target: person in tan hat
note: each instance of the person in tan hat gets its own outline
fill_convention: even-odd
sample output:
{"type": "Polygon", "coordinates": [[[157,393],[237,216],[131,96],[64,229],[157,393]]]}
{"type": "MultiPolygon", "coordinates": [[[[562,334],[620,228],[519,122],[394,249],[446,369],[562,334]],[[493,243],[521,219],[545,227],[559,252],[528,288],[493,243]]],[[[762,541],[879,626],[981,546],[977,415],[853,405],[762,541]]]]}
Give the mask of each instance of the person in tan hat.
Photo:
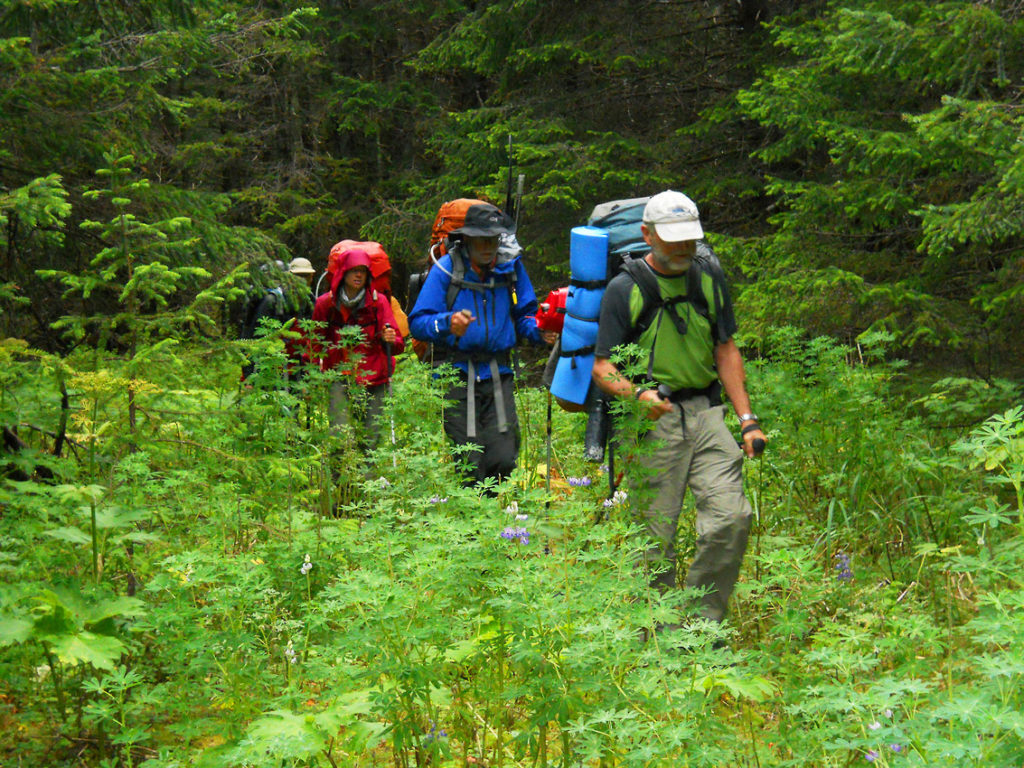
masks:
{"type": "Polygon", "coordinates": [[[305,280],[308,287],[312,290],[312,285],[315,274],[315,270],[309,260],[303,257],[298,257],[289,262],[289,272],[305,280]]]}
{"type": "Polygon", "coordinates": [[[665,590],[676,586],[676,554],[673,544],[686,488],[693,490],[697,512],[697,548],[684,584],[703,591],[699,612],[715,622],[723,621],[747,543],[752,511],[743,489],[742,468],[744,454],[753,457],[766,440],[746,392],[743,361],[733,338],[737,328],[725,278],[715,258],[698,255],[709,252],[696,204],[684,194],[670,190],[649,198],[642,217],[642,234],[651,250],[610,281],[602,300],[592,379],[607,395],[642,401],[652,425],[642,440],[651,448],[635,460],[645,469],[643,481],[632,481],[649,534],[657,543],[643,557],[655,587],[665,590]],[[633,342],[648,352],[647,376],[634,381],[626,377],[610,360],[614,348],[633,342]],[[726,406],[721,403],[723,390],[740,421],[744,447],[740,448],[725,423],[726,406]],[[645,302],[653,290],[657,298],[651,305],[645,302]]]}
{"type": "MultiPolygon", "coordinates": [[[[266,287],[262,287],[251,297],[239,334],[239,338],[250,339],[259,337],[278,325],[287,330],[283,335],[287,360],[285,371],[285,378],[292,383],[302,378],[302,368],[304,361],[304,346],[301,342],[300,321],[310,319],[313,307],[313,298],[309,285],[315,272],[308,259],[295,258],[287,266],[279,260],[260,268],[259,273],[266,282],[266,287]],[[306,285],[304,289],[291,275],[302,278],[306,285]]],[[[248,379],[255,370],[256,361],[247,361],[242,367],[242,380],[248,379]]]]}

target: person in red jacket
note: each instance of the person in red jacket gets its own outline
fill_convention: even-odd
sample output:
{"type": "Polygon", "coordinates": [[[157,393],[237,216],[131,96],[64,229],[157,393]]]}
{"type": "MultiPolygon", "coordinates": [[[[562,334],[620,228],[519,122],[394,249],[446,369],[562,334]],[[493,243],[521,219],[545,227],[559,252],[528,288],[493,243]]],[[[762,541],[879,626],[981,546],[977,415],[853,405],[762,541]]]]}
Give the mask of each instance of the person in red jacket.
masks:
{"type": "Polygon", "coordinates": [[[376,445],[379,437],[378,420],[395,362],[394,356],[404,350],[404,339],[396,330],[397,326],[388,297],[371,287],[370,257],[363,250],[351,249],[343,252],[338,268],[333,275],[331,290],[317,297],[313,313],[317,337],[314,341],[314,354],[319,357],[321,370],[340,370],[344,376],[331,384],[329,416],[332,429],[348,423],[357,428],[356,439],[363,448],[376,445]],[[360,329],[355,344],[343,341],[341,330],[350,327],[360,329]],[[362,391],[358,394],[352,390],[355,386],[362,391]]]}

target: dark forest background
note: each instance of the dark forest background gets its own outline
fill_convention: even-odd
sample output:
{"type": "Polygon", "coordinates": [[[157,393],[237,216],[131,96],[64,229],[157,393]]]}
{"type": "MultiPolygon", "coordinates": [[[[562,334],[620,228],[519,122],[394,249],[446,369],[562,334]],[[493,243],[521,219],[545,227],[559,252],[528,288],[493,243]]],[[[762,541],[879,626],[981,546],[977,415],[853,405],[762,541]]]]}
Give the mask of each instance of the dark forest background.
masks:
{"type": "MultiPolygon", "coordinates": [[[[149,0],[0,0],[0,765],[94,768],[466,767],[767,768],[855,765],[943,768],[1024,767],[1024,323],[1024,0],[586,0],[267,2],[149,0]],[[467,486],[443,427],[448,378],[406,354],[394,369],[375,451],[329,420],[330,391],[351,372],[310,368],[285,386],[287,329],[269,321],[256,339],[237,339],[239,308],[277,274],[268,263],[304,256],[323,269],[331,245],[345,238],[379,239],[393,258],[397,294],[424,260],[432,221],[442,201],[471,194],[505,202],[511,134],[515,175],[526,174],[519,235],[538,294],[567,282],[569,233],[600,202],[680,188],[694,198],[733,287],[750,396],[769,441],[743,472],[755,515],[728,623],[716,627],[690,617],[690,590],[650,590],[635,511],[647,503],[628,456],[650,423],[635,400],[615,405],[619,465],[584,459],[585,416],[556,409],[543,387],[516,387],[521,443],[516,471],[489,495],[467,486]]],[[[694,494],[687,494],[675,543],[682,564],[697,542],[694,494]]],[[[535,348],[522,369],[538,379],[547,349],[535,348]]]]}
{"type": "Polygon", "coordinates": [[[39,272],[82,274],[106,244],[86,221],[108,220],[128,204],[136,221],[174,225],[174,244],[155,238],[143,259],[174,267],[199,266],[218,278],[242,264],[305,255],[321,268],[332,243],[347,237],[382,241],[395,262],[397,293],[423,258],[431,221],[442,200],[471,195],[505,201],[508,135],[513,135],[515,172],[526,176],[520,235],[538,293],[566,281],[568,232],[599,202],[677,187],[698,201],[712,241],[732,277],[747,346],[760,347],[770,327],[784,325],[847,342],[886,333],[900,356],[982,377],[1019,373],[1023,359],[1018,338],[1024,293],[1024,150],[1022,110],[1024,3],[1016,0],[894,2],[798,0],[494,1],[211,2],[22,0],[0,4],[0,332],[55,352],[98,340],[86,321],[59,335],[50,326],[60,316],[95,317],[117,306],[117,274],[73,294],[39,272]],[[131,195],[97,195],[114,167],[131,195]]]}

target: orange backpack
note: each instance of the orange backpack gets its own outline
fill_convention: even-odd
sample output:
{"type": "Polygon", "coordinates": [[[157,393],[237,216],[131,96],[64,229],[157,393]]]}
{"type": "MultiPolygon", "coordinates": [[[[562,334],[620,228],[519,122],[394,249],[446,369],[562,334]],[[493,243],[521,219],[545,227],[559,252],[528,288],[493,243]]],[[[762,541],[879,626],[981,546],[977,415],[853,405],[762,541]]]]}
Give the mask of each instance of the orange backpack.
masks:
{"type": "Polygon", "coordinates": [[[485,201],[468,198],[459,198],[442,204],[435,219],[431,232],[430,253],[434,258],[428,257],[427,270],[434,261],[447,253],[447,236],[450,232],[463,226],[468,209],[474,205],[486,205],[485,201]]]}
{"type": "Polygon", "coordinates": [[[358,249],[364,251],[370,257],[371,289],[385,295],[388,299],[400,333],[404,337],[409,337],[409,330],[407,316],[397,299],[393,296],[391,288],[391,266],[389,257],[381,244],[375,241],[356,241],[348,239],[337,242],[330,250],[325,274],[321,279],[335,272],[344,252],[351,249],[358,249]]]}
{"type": "MultiPolygon", "coordinates": [[[[434,263],[448,253],[448,235],[454,230],[464,226],[467,210],[474,205],[487,205],[486,201],[470,198],[459,198],[443,203],[439,209],[432,227],[429,247],[425,266],[421,273],[410,275],[407,310],[411,312],[420,288],[434,263]]],[[[422,361],[429,355],[430,343],[413,339],[412,346],[418,358],[422,361]]],[[[461,279],[450,286],[448,301],[450,305],[461,279]]],[[[457,266],[462,267],[460,262],[457,266]]]]}
{"type": "Polygon", "coordinates": [[[391,295],[390,279],[391,265],[387,254],[380,243],[373,241],[357,241],[346,239],[337,243],[331,248],[326,269],[328,274],[334,274],[342,254],[346,251],[352,249],[358,249],[364,251],[370,257],[371,284],[374,289],[386,294],[391,295]]]}

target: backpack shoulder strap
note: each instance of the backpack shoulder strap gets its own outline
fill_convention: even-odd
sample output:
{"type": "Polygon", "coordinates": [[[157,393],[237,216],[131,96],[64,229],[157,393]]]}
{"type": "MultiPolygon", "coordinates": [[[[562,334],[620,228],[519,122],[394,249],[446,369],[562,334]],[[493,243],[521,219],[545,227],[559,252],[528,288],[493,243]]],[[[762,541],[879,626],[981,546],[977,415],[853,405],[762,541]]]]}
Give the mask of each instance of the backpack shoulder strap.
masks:
{"type": "Polygon", "coordinates": [[[633,339],[639,338],[651,324],[655,315],[663,303],[656,277],[641,259],[636,259],[627,255],[623,257],[622,268],[630,277],[638,287],[641,293],[642,301],[641,310],[633,327],[633,339]]]}
{"type": "Polygon", "coordinates": [[[461,246],[455,246],[449,253],[452,263],[451,277],[446,295],[446,306],[449,311],[453,308],[458,293],[464,288],[479,292],[495,288],[500,285],[504,285],[509,289],[511,304],[514,308],[519,303],[516,289],[518,277],[515,269],[496,277],[492,274],[488,282],[465,281],[466,269],[465,259],[461,246]]]}
{"type": "Polygon", "coordinates": [[[460,247],[455,247],[449,253],[452,264],[452,271],[450,280],[446,295],[446,307],[449,312],[453,307],[457,296],[465,284],[465,264],[460,247]]]}
{"type": "Polygon", "coordinates": [[[724,271],[718,258],[710,247],[704,241],[700,241],[695,259],[691,265],[688,277],[687,301],[704,317],[712,321],[712,335],[715,335],[714,323],[718,322],[721,317],[723,302],[722,289],[725,279],[724,271]],[[703,274],[708,274],[711,278],[711,298],[714,304],[714,316],[711,315],[708,297],[703,287],[703,274]]]}

